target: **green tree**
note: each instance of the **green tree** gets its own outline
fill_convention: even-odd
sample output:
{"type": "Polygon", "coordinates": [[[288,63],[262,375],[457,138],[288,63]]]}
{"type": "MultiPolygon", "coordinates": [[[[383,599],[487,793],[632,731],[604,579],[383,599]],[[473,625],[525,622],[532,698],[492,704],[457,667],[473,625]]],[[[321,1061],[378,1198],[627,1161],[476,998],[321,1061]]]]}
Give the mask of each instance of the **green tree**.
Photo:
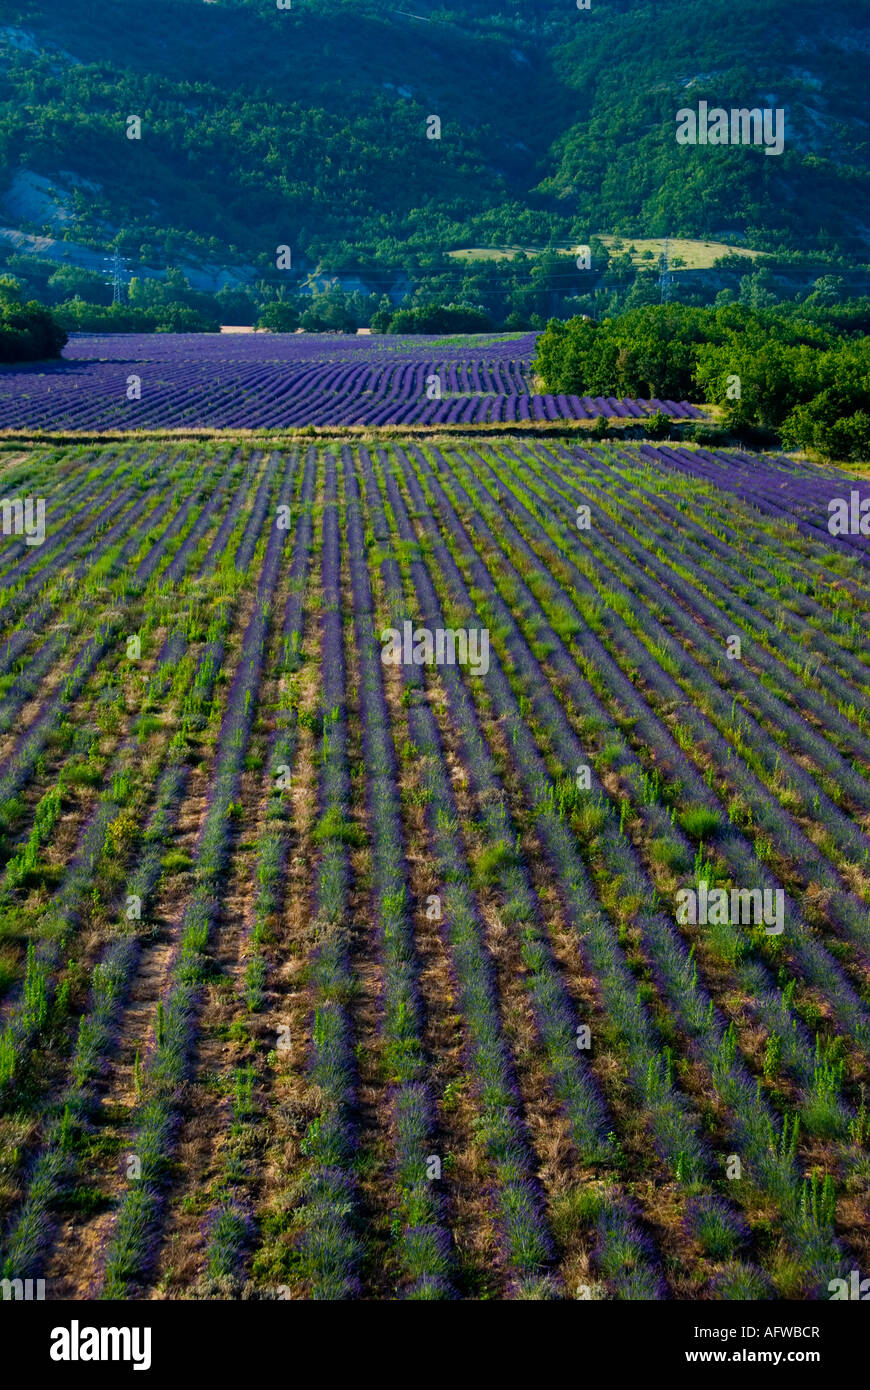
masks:
{"type": "Polygon", "coordinates": [[[296,301],[275,301],[266,305],[263,309],[257,322],[257,326],[278,333],[294,332],[299,326],[300,316],[298,305],[296,301]]]}

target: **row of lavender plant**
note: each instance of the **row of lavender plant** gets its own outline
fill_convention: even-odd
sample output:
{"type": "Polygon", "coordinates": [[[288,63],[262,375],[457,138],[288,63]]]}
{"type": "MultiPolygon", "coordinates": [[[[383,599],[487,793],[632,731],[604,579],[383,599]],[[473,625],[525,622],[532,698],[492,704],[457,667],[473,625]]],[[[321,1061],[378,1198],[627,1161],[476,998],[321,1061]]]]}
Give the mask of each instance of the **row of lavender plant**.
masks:
{"type": "MultiPolygon", "coordinates": [[[[670,1056],[651,1021],[644,995],[637,988],[612,929],[598,903],[572,837],[555,800],[548,769],[529,728],[527,718],[491,652],[487,685],[491,687],[491,698],[504,724],[513,760],[534,825],[556,877],[569,922],[577,934],[578,947],[591,964],[610,1024],[616,1029],[626,1050],[631,1081],[642,1101],[659,1152],[679,1178],[698,1191],[711,1159],[685,1098],[676,1090],[670,1056]]],[[[478,618],[458,569],[441,536],[435,517],[449,518],[449,506],[443,494],[411,491],[415,513],[420,518],[432,556],[431,580],[456,607],[457,616],[478,618]]],[[[386,483],[395,506],[407,516],[395,483],[387,474],[386,483]]],[[[412,490],[416,479],[408,468],[402,473],[412,490]]],[[[753,1289],[760,1287],[757,1275],[750,1274],[753,1289]]]]}
{"type": "MultiPolygon", "coordinates": [[[[317,479],[317,452],[312,446],[307,451],[294,527],[288,592],[278,642],[277,668],[280,684],[274,729],[270,737],[263,783],[264,824],[257,841],[254,899],[246,925],[247,957],[243,989],[244,1007],[253,1014],[263,1008],[269,968],[269,947],[282,905],[285,869],[289,845],[287,827],[290,816],[289,788],[294,774],[298,744],[298,716],[285,677],[298,664],[303,632],[305,591],[310,567],[313,520],[312,511],[317,479]]],[[[250,1140],[261,1113],[255,1097],[256,1063],[237,1069],[218,1187],[205,1221],[207,1234],[203,1274],[220,1288],[237,1289],[242,1285],[254,1227],[251,1205],[246,1190],[251,1179],[250,1140]]]]}
{"type": "MultiPolygon", "coordinates": [[[[8,1237],[6,1267],[21,1278],[35,1273],[48,1237],[47,1214],[59,1185],[75,1181],[77,1136],[85,1132],[95,1108],[95,1087],[104,1072],[113,1048],[117,1021],[141,955],[140,931],[125,919],[121,934],[114,936],[92,971],[89,1010],[80,1016],[72,1067],[72,1079],[57,1106],[53,1106],[43,1145],[33,1163],[26,1199],[8,1237]]],[[[162,876],[165,850],[173,835],[189,775],[181,714],[179,731],[154,763],[152,776],[157,777],[160,763],[168,764],[157,781],[153,807],[142,837],[142,849],[125,885],[125,902],[135,901],[144,924],[162,876]]],[[[150,682],[145,708],[185,708],[189,717],[190,690],[198,688],[197,710],[209,707],[202,702],[214,699],[217,670],[209,652],[198,665],[184,661],[184,620],[166,639],[150,682]]],[[[111,833],[116,821],[100,807],[95,814],[108,825],[102,854],[118,859],[119,841],[111,833]]],[[[240,509],[230,508],[237,531],[244,528],[243,491],[235,496],[240,509]]],[[[212,570],[215,557],[207,558],[193,573],[195,585],[212,570]]],[[[140,720],[136,740],[127,740],[126,751],[135,751],[147,733],[140,720]]],[[[229,468],[215,491],[222,494],[235,472],[229,468]]],[[[210,508],[204,510],[207,527],[196,527],[200,537],[215,518],[210,508]]],[[[177,568],[178,554],[170,565],[177,581],[184,578],[177,568]]],[[[247,491],[251,478],[249,468],[241,486],[247,491]]],[[[81,885],[86,888],[91,882],[90,874],[81,885]]],[[[139,784],[151,786],[149,776],[139,784]]]]}
{"type": "MultiPolygon", "coordinates": [[[[71,707],[104,656],[111,650],[118,651],[122,645],[126,615],[116,610],[112,615],[97,626],[94,636],[88,640],[75,658],[71,669],[62,683],[44,703],[42,711],[20,736],[0,769],[0,811],[28,781],[50,737],[57,732],[71,707]]],[[[156,506],[149,519],[148,529],[144,532],[134,530],[124,541],[102,556],[88,576],[88,586],[97,587],[115,574],[114,600],[121,608],[132,599],[140,597],[144,586],[161,561],[164,546],[170,543],[186,516],[177,515],[162,532],[158,527],[172,504],[168,501],[156,506]],[[145,555],[131,572],[127,562],[144,549],[145,555]]]]}
{"type": "Polygon", "coordinates": [[[350,352],[346,342],[303,335],[271,335],[267,338],[235,339],[230,347],[192,346],[185,335],[172,335],[172,356],[155,358],[152,345],[135,336],[116,351],[128,362],[140,359],[144,388],[141,399],[129,401],[117,374],[111,338],[79,339],[67,346],[63,372],[20,369],[5,372],[0,382],[0,425],[89,430],[176,428],[260,429],[304,424],[341,425],[439,424],[523,420],[538,423],[605,417],[640,421],[660,410],[683,420],[702,413],[688,402],[531,393],[530,381],[534,336],[526,334],[512,341],[469,343],[459,352],[455,344],[417,338],[386,347],[375,337],[359,341],[350,352]],[[444,391],[433,399],[426,386],[434,375],[444,391]]]}
{"type": "MultiPolygon", "coordinates": [[[[728,518],[738,515],[745,519],[753,539],[770,535],[775,541],[775,549],[790,563],[794,560],[808,561],[822,579],[850,584],[854,582],[866,588],[867,578],[860,563],[846,552],[831,548],[828,537],[817,532],[809,535],[782,521],[783,517],[760,510],[751,494],[738,498],[735,507],[735,493],[724,484],[730,466],[739,466],[739,457],[759,476],[770,469],[770,455],[747,456],[729,455],[712,464],[713,456],[705,449],[643,444],[636,448],[637,464],[669,494],[698,499],[711,514],[723,517],[727,530],[728,518]]],[[[792,487],[801,467],[793,459],[774,473],[774,488],[792,487]]],[[[809,465],[826,493],[833,480],[843,481],[843,474],[837,470],[822,471],[818,465],[809,465]]]]}
{"type": "MultiPolygon", "coordinates": [[[[108,457],[100,474],[100,486],[93,488],[83,469],[74,471],[66,487],[58,484],[56,472],[33,471],[18,492],[9,482],[5,484],[6,495],[42,498],[45,505],[45,532],[40,544],[35,547],[22,538],[4,551],[0,567],[3,595],[0,605],[0,621],[5,626],[23,606],[20,596],[25,587],[32,594],[87,544],[100,525],[105,507],[122,490],[131,495],[132,460],[118,461],[113,468],[108,457]]],[[[59,467],[60,459],[54,459],[55,468],[59,467]]]]}
{"type": "MultiPolygon", "coordinates": [[[[203,982],[210,968],[207,950],[213,927],[219,916],[221,887],[229,850],[230,829],[262,675],[263,655],[270,618],[270,603],[278,578],[286,533],[278,524],[279,511],[271,526],[264,525],[279,461],[276,455],[267,467],[236,557],[236,567],[243,576],[260,548],[264,551],[254,611],[246,627],[222,722],[207,810],[196,844],[196,882],[179,924],[178,939],[167,996],[159,1005],[154,1045],[143,1066],[142,1095],[134,1146],[141,1163],[140,1178],[133,1182],[121,1204],[105,1264],[104,1295],[119,1296],[143,1271],[148,1261],[155,1218],[160,1206],[161,1188],[180,1115],[181,1088],[188,1068],[190,1039],[203,982]]],[[[278,508],[291,503],[295,458],[285,472],[278,497],[278,508]]],[[[222,651],[213,650],[210,665],[216,670],[222,659],[222,651]]]]}
{"type": "Polygon", "coordinates": [[[563,478],[572,469],[572,459],[580,458],[603,483],[598,495],[603,502],[616,498],[637,519],[644,521],[655,545],[678,549],[679,556],[670,560],[681,578],[703,589],[746,630],[762,640],[772,655],[782,654],[795,674],[814,682],[814,689],[835,694],[839,711],[861,731],[866,716],[864,699],[870,675],[865,664],[855,655],[856,637],[852,623],[838,632],[833,609],[805,593],[800,594],[800,611],[792,612],[787,604],[799,595],[783,576],[770,575],[776,550],[770,538],[765,549],[766,565],[756,565],[735,542],[746,543],[741,526],[734,526],[728,544],[713,533],[711,521],[701,509],[681,511],[644,486],[636,469],[628,478],[600,454],[577,450],[573,455],[562,449],[554,466],[563,478]],[[827,663],[824,680],[820,679],[822,660],[827,663]],[[861,706],[855,709],[856,687],[861,706]]]}
{"type": "MultiPolygon", "coordinates": [[[[675,731],[682,753],[712,757],[720,777],[737,791],[728,808],[728,828],[721,824],[721,810],[712,794],[712,776],[700,798],[707,798],[717,819],[709,827],[719,843],[729,834],[734,850],[738,843],[735,821],[745,820],[747,834],[753,836],[757,861],[769,861],[772,843],[780,856],[788,856],[790,875],[811,885],[810,872],[827,887],[827,912],[858,940],[866,933],[865,912],[853,896],[844,893],[826,858],[748,764],[736,762],[732,745],[697,703],[685,701],[685,692],[659,659],[659,647],[652,652],[642,641],[647,628],[655,626],[652,616],[639,623],[631,605],[620,600],[603,606],[593,566],[575,564],[576,547],[568,527],[548,516],[546,530],[536,511],[534,482],[518,462],[512,464],[523,495],[515,495],[508,483],[500,492],[502,504],[537,547],[526,546],[533,566],[540,566],[536,583],[544,589],[551,566],[565,574],[562,592],[557,598],[557,626],[575,642],[575,655],[585,664],[590,680],[599,679],[599,694],[608,689],[643,719],[644,738],[654,746],[665,735],[660,722],[651,715],[618,662],[641,674],[645,685],[665,702],[678,702],[681,713],[675,731]],[[605,643],[618,654],[615,662],[605,643]],[[541,567],[539,553],[547,557],[541,567]]],[[[844,972],[819,945],[798,914],[789,913],[789,923],[800,946],[802,969],[828,993],[837,1016],[863,1047],[867,1041],[860,1003],[844,972]]]]}
{"type": "MultiPolygon", "coordinates": [[[[818,471],[809,476],[793,466],[772,467],[769,458],[751,458],[743,454],[717,455],[698,447],[690,453],[664,445],[656,451],[656,457],[676,469],[713,482],[717,488],[732,493],[761,513],[787,525],[817,545],[821,542],[830,554],[849,558],[853,563],[853,573],[870,562],[862,537],[830,536],[827,527],[827,504],[832,474],[825,477],[818,471]]],[[[641,453],[649,446],[641,446],[641,453]]]]}
{"type": "MultiPolygon", "coordinates": [[[[256,876],[257,892],[253,908],[252,951],[247,970],[246,995],[248,1006],[253,1012],[260,1006],[266,974],[266,961],[260,949],[280,908],[284,870],[288,848],[286,826],[291,806],[284,792],[289,786],[298,742],[298,714],[286,681],[282,681],[275,716],[275,728],[270,739],[264,795],[266,799],[266,826],[259,840],[256,876]]],[[[280,636],[279,670],[287,675],[299,664],[303,640],[305,594],[310,567],[313,530],[313,507],[317,477],[317,453],[312,445],[307,451],[294,530],[288,592],[280,636]]]]}
{"type": "MultiPolygon", "coordinates": [[[[29,671],[31,665],[41,661],[44,669],[48,669],[45,653],[60,652],[60,634],[55,633],[40,646],[36,654],[25,655],[39,633],[56,617],[62,622],[82,625],[85,616],[82,612],[77,583],[87,572],[87,562],[83,561],[67,575],[64,568],[70,558],[64,553],[42,574],[35,575],[14,594],[1,616],[14,625],[7,629],[0,664],[0,691],[4,691],[29,671]],[[56,573],[59,582],[51,584],[56,573]],[[48,597],[41,596],[47,586],[48,597]]],[[[83,543],[92,545],[93,553],[100,554],[104,548],[116,545],[119,536],[129,529],[129,516],[135,518],[147,505],[148,498],[142,497],[134,504],[135,491],[130,487],[108,500],[83,543]],[[122,519],[110,525],[118,514],[122,519]]]]}
{"type": "MultiPolygon", "coordinates": [[[[87,891],[88,879],[103,848],[108,828],[117,817],[128,794],[130,773],[122,768],[132,754],[136,740],[131,735],[122,751],[119,770],[112,777],[108,791],[100,800],[82,829],[78,846],[46,920],[42,923],[37,946],[31,940],[20,996],[13,999],[6,1011],[6,1025],[3,1033],[1,1099],[8,1099],[6,1093],[35,1039],[48,1020],[56,968],[64,954],[67,938],[77,928],[80,901],[87,891]]],[[[161,562],[167,545],[177,528],[170,522],[155,545],[151,545],[137,567],[129,591],[143,595],[149,578],[161,562]]],[[[140,536],[135,549],[143,544],[140,536]]]]}
{"type": "Polygon", "coordinates": [[[321,638],[322,701],[322,737],[319,782],[319,819],[314,833],[321,852],[315,869],[314,908],[314,948],[308,969],[313,997],[308,1076],[319,1097],[319,1113],[311,1122],[302,1141],[302,1153],[310,1161],[303,1180],[297,1253],[299,1270],[314,1300],[347,1299],[358,1295],[362,1247],[358,1226],[359,1193],[355,1169],[357,1131],[356,1108],[357,1077],[353,1046],[354,1029],[350,1006],[355,988],[350,951],[352,931],[349,908],[351,869],[348,845],[355,832],[350,817],[350,779],[348,767],[346,681],[341,604],[342,547],[338,513],[337,469],[334,456],[327,453],[325,461],[321,579],[323,600],[321,638]]]}
{"type": "MultiPolygon", "coordinates": [[[[833,797],[846,797],[860,812],[870,810],[870,783],[826,739],[832,732],[847,740],[855,756],[870,763],[870,742],[810,688],[794,679],[778,660],[768,658],[759,644],[752,647],[752,661],[763,672],[761,681],[740,661],[729,661],[723,686],[731,686],[742,709],[743,738],[755,757],[770,774],[772,767],[771,742],[777,743],[777,770],[788,775],[793,787],[801,789],[806,805],[823,814],[827,830],[843,853],[858,853],[862,859],[870,858],[870,840],[856,835],[853,823],[805,771],[788,750],[803,750],[825,775],[833,797]],[[785,691],[797,705],[815,713],[820,733],[787,703],[785,691]]],[[[676,665],[679,679],[696,687],[709,684],[709,673],[721,672],[723,651],[733,624],[697,591],[679,590],[680,603],[668,593],[669,568],[644,543],[642,525],[628,522],[621,511],[619,524],[614,526],[607,507],[595,505],[595,533],[581,533],[581,541],[615,577],[617,584],[625,582],[630,593],[640,593],[668,622],[669,643],[663,649],[676,665]]],[[[592,506],[601,501],[583,478],[583,486],[563,480],[562,489],[575,509],[567,514],[576,516],[576,505],[592,506]]],[[[538,458],[542,473],[553,475],[546,462],[538,458]]],[[[549,479],[543,485],[557,498],[549,479]]],[[[723,688],[721,700],[727,704],[729,692],[723,688]]]]}
{"type": "MultiPolygon", "coordinates": [[[[490,876],[500,894],[503,919],[519,931],[526,984],[553,1095],[569,1120],[572,1136],[582,1163],[594,1167],[612,1168],[616,1163],[615,1123],[578,1046],[578,1015],[566,989],[544,927],[545,910],[514,847],[518,840],[518,829],[511,817],[503,790],[471,700],[457,668],[445,665],[439,672],[451,721],[459,732],[471,789],[475,792],[494,868],[490,876]]],[[[616,1296],[626,1298],[656,1298],[664,1287],[645,1238],[638,1232],[628,1203],[605,1189],[596,1201],[587,1204],[594,1209],[599,1231],[598,1265],[616,1296]]],[[[432,631],[444,627],[444,616],[425,566],[414,562],[417,609],[432,631]]]]}
{"type": "MultiPolygon", "coordinates": [[[[30,833],[22,848],[17,851],[9,862],[3,883],[0,887],[0,895],[16,887],[35,865],[37,854],[43,843],[49,839],[60,814],[61,786],[51,788],[38,804],[30,833]]],[[[160,549],[153,548],[139,569],[137,577],[140,586],[144,585],[163,562],[167,551],[171,551],[174,539],[187,522],[194,501],[199,494],[195,483],[185,505],[178,511],[173,521],[162,535],[160,549]]],[[[146,605],[146,612],[139,626],[140,637],[144,637],[157,621],[155,609],[146,605]]],[[[171,665],[165,652],[158,657],[157,668],[165,670],[171,665]]],[[[211,508],[205,507],[202,512],[208,519],[211,508]]],[[[59,782],[63,782],[65,769],[61,769],[59,782]]],[[[130,740],[125,747],[129,752],[130,740]]]]}
{"type": "MultiPolygon", "coordinates": [[[[793,1152],[779,1148],[779,1127],[738,1057],[733,1029],[727,1029],[713,1002],[698,983],[697,972],[674,925],[655,906],[655,896],[638,856],[617,823],[611,826],[612,813],[605,794],[592,777],[592,787],[596,791],[608,831],[598,842],[608,879],[616,875],[638,905],[633,917],[655,967],[656,983],[683,1032],[687,1050],[706,1066],[708,1075],[725,1106],[733,1137],[738,1140],[756,1182],[777,1198],[794,1252],[805,1259],[812,1278],[831,1277],[825,1271],[839,1267],[840,1255],[827,1221],[816,1227],[806,1221],[806,1195],[796,1174],[793,1152]]],[[[516,632],[511,613],[500,601],[487,573],[454,514],[446,494],[431,474],[430,485],[439,513],[460,552],[464,549],[469,571],[508,631],[527,668],[535,660],[516,632]]],[[[540,697],[550,705],[549,732],[565,766],[589,762],[548,688],[540,697]]],[[[462,578],[451,559],[456,592],[469,602],[462,578]]],[[[490,680],[494,680],[493,669],[504,682],[504,699],[511,689],[496,663],[491,664],[490,680]]]]}
{"type": "MultiPolygon", "coordinates": [[[[845,1134],[851,1117],[837,1097],[837,1073],[816,1041],[815,1046],[793,1011],[790,993],[776,985],[771,972],[759,961],[743,961],[750,942],[731,924],[723,924],[714,933],[719,954],[735,964],[753,1009],[764,1019],[775,1049],[785,1041],[785,1059],[804,1089],[806,1112],[815,1128],[845,1134]]],[[[546,590],[551,595],[540,603],[515,576],[513,567],[528,568],[534,557],[529,550],[518,548],[519,535],[495,507],[495,494],[474,491],[484,516],[489,510],[499,525],[499,542],[510,566],[507,579],[500,581],[500,589],[510,593],[512,611],[519,613],[521,623],[548,652],[546,659],[564,688],[570,707],[585,709],[606,728],[608,717],[591,687],[581,678],[558,634],[548,623],[564,616],[563,593],[548,575],[539,577],[538,591],[546,590]]],[[[659,857],[670,865],[691,863],[694,852],[697,869],[700,855],[673,822],[675,813],[658,804],[659,782],[621,751],[617,761],[611,735],[608,741],[607,767],[612,768],[618,760],[621,781],[627,786],[659,857]]],[[[724,835],[730,842],[730,864],[741,884],[760,882],[760,866],[747,846],[741,846],[739,834],[724,835]]],[[[493,534],[481,517],[473,520],[490,556],[497,549],[493,534]]],[[[702,780],[689,774],[688,784],[700,797],[700,805],[707,808],[709,792],[702,780]]],[[[662,739],[655,739],[657,779],[672,762],[661,759],[662,739]]],[[[491,489],[501,485],[487,464],[491,489]]],[[[712,866],[700,856],[706,872],[712,866]]],[[[715,827],[712,819],[708,824],[708,833],[715,827]]]]}
{"type": "Polygon", "coordinates": [[[85,463],[96,461],[95,451],[80,445],[73,449],[58,448],[41,457],[31,455],[21,467],[4,475],[2,489],[5,497],[41,497],[46,501],[45,535],[38,548],[28,544],[25,536],[13,532],[0,538],[0,576],[5,588],[33,568],[40,568],[70,537],[99,507],[100,500],[110,496],[120,480],[131,470],[131,460],[116,457],[116,451],[110,448],[101,456],[99,473],[102,486],[95,491],[92,486],[94,479],[85,463]],[[87,498],[87,506],[82,505],[82,498],[87,498]]]}
{"type": "Polygon", "coordinates": [[[422,1008],[400,808],[398,763],[383,682],[383,668],[374,622],[374,603],[362,526],[359,488],[349,449],[343,445],[344,499],[358,668],[362,744],[367,774],[367,797],[373,865],[373,905],[383,963],[383,1021],[386,1064],[392,1084],[392,1108],[396,1154],[397,1218],[401,1228],[397,1253],[404,1295],[412,1299],[450,1298],[451,1251],[442,1200],[427,1170],[429,1156],[436,1152],[433,1096],[426,1078],[427,1062],[422,1037],[422,1008]]]}
{"type": "MultiPolygon", "coordinates": [[[[420,767],[430,852],[442,882],[443,933],[449,948],[466,1035],[466,1056],[480,1113],[478,1129],[493,1171],[495,1201],[501,1236],[502,1257],[516,1297],[551,1298],[562,1290],[552,1270],[555,1253],[510,1051],[502,1028],[494,970],[472,884],[472,877],[459,834],[459,818],[436,721],[425,698],[425,687],[418,667],[401,665],[399,669],[406,691],[411,750],[403,750],[420,767]]],[[[381,561],[387,621],[400,631],[411,611],[397,560],[390,554],[381,561]]],[[[400,499],[389,487],[390,477],[384,479],[400,546],[414,545],[414,533],[400,499]]],[[[367,454],[361,450],[360,459],[371,508],[380,508],[367,454]]],[[[416,585],[418,560],[410,560],[410,580],[416,585]]]]}
{"type": "MultiPolygon", "coordinates": [[[[676,512],[671,526],[651,508],[651,494],[638,485],[634,487],[592,455],[577,451],[585,469],[584,485],[602,509],[611,515],[619,527],[625,521],[648,553],[653,552],[671,591],[694,608],[697,594],[715,615],[716,626],[728,623],[727,633],[742,629],[753,641],[751,652],[761,667],[764,684],[801,702],[807,691],[811,709],[821,716],[819,726],[842,754],[844,750],[867,762],[867,745],[861,728],[866,715],[867,668],[855,655],[829,639],[823,630],[795,619],[781,601],[775,606],[760,587],[747,585],[732,556],[730,564],[719,557],[688,517],[680,524],[676,512]],[[791,617],[797,633],[788,632],[781,615],[791,617]],[[856,720],[856,700],[863,712],[856,720]]],[[[546,453],[559,492],[576,480],[576,458],[561,450],[546,453]]]]}
{"type": "Polygon", "coordinates": [[[49,599],[31,606],[31,600],[37,598],[43,587],[43,578],[39,575],[21,589],[10,605],[10,617],[20,608],[24,609],[21,625],[9,633],[4,660],[4,672],[14,671],[12,677],[5,675],[4,686],[13,686],[13,695],[5,697],[0,708],[3,730],[9,728],[25,698],[39,687],[33,672],[38,672],[40,681],[70,643],[70,635],[81,629],[88,615],[81,602],[80,582],[90,570],[93,558],[110,552],[116,569],[123,537],[132,543],[142,516],[154,502],[155,489],[141,495],[138,501],[128,506],[135,494],[130,488],[108,505],[92,531],[91,542],[100,531],[100,542],[89,551],[89,556],[67,574],[64,570],[67,556],[58,557],[56,568],[59,581],[49,599]],[[33,638],[55,615],[66,622],[61,632],[52,634],[24,661],[24,655],[33,638]],[[119,513],[119,518],[111,525],[107,525],[119,513]]]}
{"type": "MultiPolygon", "coordinates": [[[[37,806],[31,831],[25,842],[9,861],[0,891],[1,896],[15,889],[35,865],[37,853],[50,837],[59,817],[67,768],[66,764],[60,769],[57,785],[50,787],[37,806]]],[[[182,634],[177,630],[165,643],[157,659],[155,671],[149,681],[151,698],[157,688],[168,687],[182,653],[177,640],[182,634]]],[[[178,563],[180,554],[189,555],[194,535],[213,524],[213,507],[227,484],[225,477],[215,490],[177,555],[168,566],[166,572],[179,577],[178,563]]],[[[148,606],[139,627],[140,634],[146,637],[148,631],[158,626],[162,617],[160,601],[148,606]]],[[[172,526],[162,550],[171,550],[173,537],[172,532],[177,532],[178,526],[172,526]]],[[[133,740],[128,739],[120,753],[129,752],[133,740]]],[[[157,581],[161,588],[165,582],[157,571],[157,581]]],[[[182,515],[177,524],[182,526],[186,518],[182,515]]],[[[153,564],[153,551],[148,564],[153,564]]]]}
{"type": "MultiPolygon", "coordinates": [[[[101,534],[119,508],[130,508],[134,503],[140,511],[153,495],[154,472],[150,459],[139,451],[132,451],[112,469],[105,471],[99,467],[87,472],[83,481],[88,503],[70,517],[64,511],[55,529],[49,525],[60,505],[50,476],[42,489],[46,494],[46,539],[37,547],[28,549],[28,554],[11,568],[4,577],[0,621],[5,626],[17,618],[34,632],[39,630],[59,598],[74,591],[74,582],[88,571],[89,561],[112,541],[101,534]],[[42,590],[50,584],[55,588],[53,603],[34,605],[42,590]],[[98,537],[101,544],[95,548],[94,542],[98,537]]],[[[161,467],[171,468],[181,476],[186,472],[182,457],[177,451],[169,465],[167,453],[160,456],[161,467]]],[[[34,481],[26,494],[31,496],[38,484],[34,481]]]]}
{"type": "MultiPolygon", "coordinates": [[[[190,520],[195,505],[202,502],[202,481],[184,472],[181,480],[187,487],[187,494],[182,505],[172,491],[173,479],[171,474],[169,491],[144,520],[137,516],[135,507],[112,528],[115,536],[126,535],[128,540],[113,553],[111,568],[107,575],[103,567],[105,550],[113,545],[111,534],[106,535],[99,550],[90,554],[86,565],[79,567],[78,573],[70,576],[70,584],[82,577],[86,567],[90,576],[97,572],[101,580],[122,572],[128,555],[139,547],[141,541],[137,527],[142,524],[153,533],[168,513],[173,515],[165,540],[171,545],[190,520]]],[[[55,633],[28,659],[27,666],[16,676],[12,693],[0,702],[0,733],[12,726],[25,702],[37,692],[46,674],[57,668],[74,636],[88,621],[88,609],[83,605],[80,592],[74,602],[74,621],[64,625],[60,633],[55,633]]]]}

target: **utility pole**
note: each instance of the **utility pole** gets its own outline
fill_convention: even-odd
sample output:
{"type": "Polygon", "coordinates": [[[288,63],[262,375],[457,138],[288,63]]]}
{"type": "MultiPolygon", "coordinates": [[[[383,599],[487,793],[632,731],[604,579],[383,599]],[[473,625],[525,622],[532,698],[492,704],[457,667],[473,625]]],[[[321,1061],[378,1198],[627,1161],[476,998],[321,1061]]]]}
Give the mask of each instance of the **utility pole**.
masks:
{"type": "Polygon", "coordinates": [[[126,265],[119,252],[116,248],[111,258],[104,258],[109,264],[109,272],[107,276],[107,283],[111,283],[113,291],[113,305],[123,302],[124,296],[126,265]]]}

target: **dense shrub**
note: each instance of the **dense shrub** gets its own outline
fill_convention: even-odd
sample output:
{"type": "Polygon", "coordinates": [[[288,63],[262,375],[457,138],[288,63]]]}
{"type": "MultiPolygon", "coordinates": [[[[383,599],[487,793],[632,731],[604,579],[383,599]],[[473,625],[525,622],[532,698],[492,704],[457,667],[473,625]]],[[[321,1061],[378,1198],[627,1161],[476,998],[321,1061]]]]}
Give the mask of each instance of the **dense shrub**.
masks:
{"type": "Polygon", "coordinates": [[[416,308],[400,309],[385,321],[386,315],[376,314],[371,323],[374,330],[391,334],[440,334],[486,332],[492,329],[492,321],[483,309],[463,304],[436,304],[416,308]]]}
{"type": "Polygon", "coordinates": [[[38,360],[58,357],[67,339],[67,334],[54,318],[50,311],[35,301],[22,304],[11,297],[4,297],[0,302],[0,361],[7,362],[38,360]]]}

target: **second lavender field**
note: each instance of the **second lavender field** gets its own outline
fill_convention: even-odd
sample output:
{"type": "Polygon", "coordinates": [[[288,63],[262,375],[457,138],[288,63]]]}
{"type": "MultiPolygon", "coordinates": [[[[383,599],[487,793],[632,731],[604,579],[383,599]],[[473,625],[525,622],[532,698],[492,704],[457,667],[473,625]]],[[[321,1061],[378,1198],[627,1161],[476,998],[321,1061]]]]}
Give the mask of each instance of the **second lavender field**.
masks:
{"type": "Polygon", "coordinates": [[[72,336],[59,362],[30,364],[0,369],[0,429],[80,430],[97,431],[167,428],[257,429],[302,426],[464,425],[524,421],[540,423],[608,417],[641,419],[660,411],[674,418],[700,418],[703,412],[686,402],[536,394],[533,367],[536,334],[455,338],[338,337],[330,335],[257,334],[72,336]]]}

